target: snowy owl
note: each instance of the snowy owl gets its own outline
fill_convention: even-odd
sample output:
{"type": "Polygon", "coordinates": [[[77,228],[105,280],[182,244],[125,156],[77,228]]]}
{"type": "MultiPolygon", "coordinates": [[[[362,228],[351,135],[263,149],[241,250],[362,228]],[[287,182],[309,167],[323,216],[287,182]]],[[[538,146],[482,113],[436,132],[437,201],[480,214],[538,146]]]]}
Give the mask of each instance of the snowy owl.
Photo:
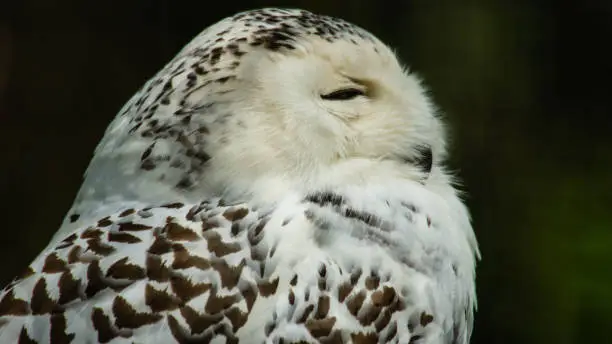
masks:
{"type": "Polygon", "coordinates": [[[372,34],[346,21],[301,10],[261,9],[236,14],[204,30],[134,96],[111,123],[96,150],[80,190],[58,233],[24,273],[0,292],[0,343],[469,343],[475,305],[475,266],[479,253],[467,211],[444,168],[445,138],[442,122],[417,78],[402,67],[392,51],[372,34]]]}

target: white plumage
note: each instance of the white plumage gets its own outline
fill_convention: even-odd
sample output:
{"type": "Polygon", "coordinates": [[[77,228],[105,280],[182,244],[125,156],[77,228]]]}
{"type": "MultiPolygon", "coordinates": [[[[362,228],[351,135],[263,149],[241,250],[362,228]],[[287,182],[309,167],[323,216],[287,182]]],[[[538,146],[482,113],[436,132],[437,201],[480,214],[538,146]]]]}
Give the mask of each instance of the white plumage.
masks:
{"type": "Polygon", "coordinates": [[[475,303],[474,270],[478,249],[467,212],[443,167],[445,152],[443,127],[417,78],[403,69],[390,49],[369,33],[342,20],[299,10],[264,9],[240,13],[205,29],[131,99],[112,122],[97,149],[75,203],[51,243],[22,275],[0,293],[0,342],[47,343],[192,343],[469,343],[475,303]]]}

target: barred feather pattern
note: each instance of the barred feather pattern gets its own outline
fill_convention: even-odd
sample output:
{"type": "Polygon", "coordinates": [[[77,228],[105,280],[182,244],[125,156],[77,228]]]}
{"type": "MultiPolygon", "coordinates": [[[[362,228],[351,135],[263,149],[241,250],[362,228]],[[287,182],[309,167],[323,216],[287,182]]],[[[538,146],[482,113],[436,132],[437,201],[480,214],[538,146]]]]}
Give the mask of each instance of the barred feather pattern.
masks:
{"type": "MultiPolygon", "coordinates": [[[[256,210],[245,204],[228,205],[218,198],[192,206],[174,203],[153,207],[131,208],[98,220],[94,225],[83,228],[68,236],[47,253],[35,260],[21,277],[5,288],[0,297],[0,341],[27,343],[120,343],[125,342],[170,343],[212,342],[223,338],[225,343],[273,343],[284,342],[333,343],[418,343],[427,331],[441,335],[446,325],[436,320],[434,305],[423,302],[413,288],[414,280],[436,282],[441,268],[421,263],[439,259],[443,256],[432,247],[419,248],[429,254],[411,263],[408,254],[401,257],[405,264],[380,264],[393,261],[381,251],[370,255],[370,261],[339,259],[327,236],[334,232],[348,239],[370,237],[381,249],[393,246],[393,233],[402,230],[388,226],[393,218],[381,218],[355,208],[340,193],[319,192],[280,207],[275,211],[256,210]],[[289,235],[297,231],[315,234],[293,258],[283,252],[287,249],[279,230],[289,235]],[[311,252],[307,247],[314,244],[320,248],[311,252]],[[394,274],[399,267],[405,275],[394,274]]],[[[404,204],[399,207],[406,226],[433,231],[440,225],[415,204],[404,204]]],[[[450,268],[453,261],[437,262],[450,268]]],[[[463,308],[468,312],[472,303],[466,302],[463,308]]]]}

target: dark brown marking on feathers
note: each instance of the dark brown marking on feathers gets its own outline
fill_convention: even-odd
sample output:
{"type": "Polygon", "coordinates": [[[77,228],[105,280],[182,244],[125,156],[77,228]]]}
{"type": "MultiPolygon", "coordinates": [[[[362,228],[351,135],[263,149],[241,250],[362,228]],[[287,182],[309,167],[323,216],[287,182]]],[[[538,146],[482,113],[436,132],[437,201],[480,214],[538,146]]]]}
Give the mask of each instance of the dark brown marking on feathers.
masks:
{"type": "Polygon", "coordinates": [[[211,285],[204,283],[199,283],[191,282],[188,278],[177,275],[173,275],[170,279],[170,282],[172,290],[181,300],[183,302],[187,302],[193,298],[202,294],[206,292],[211,289],[211,285]]]}
{"type": "Polygon", "coordinates": [[[119,217],[125,217],[135,213],[135,210],[132,208],[122,211],[118,216],[119,217]]]}
{"type": "Polygon", "coordinates": [[[47,291],[46,285],[46,281],[44,278],[40,278],[37,283],[36,283],[32,292],[32,295],[30,307],[33,315],[39,315],[46,314],[59,311],[58,304],[52,299],[50,297],[47,291]]]}
{"type": "Polygon", "coordinates": [[[97,227],[105,227],[109,226],[114,223],[112,222],[114,221],[110,220],[110,215],[99,220],[97,224],[97,227]]]}
{"type": "Polygon", "coordinates": [[[230,289],[235,287],[240,279],[240,276],[243,268],[246,264],[246,260],[242,260],[240,264],[236,266],[232,266],[228,265],[226,261],[222,260],[217,260],[212,263],[212,268],[216,270],[219,274],[221,279],[221,286],[230,289]]]}
{"type": "Polygon", "coordinates": [[[260,221],[260,222],[254,230],[253,232],[254,236],[259,236],[266,225],[268,220],[266,219],[264,219],[260,221]]]}
{"type": "Polygon", "coordinates": [[[382,290],[378,290],[372,293],[371,298],[373,304],[377,306],[385,307],[390,305],[393,301],[396,295],[396,292],[394,288],[387,286],[383,286],[382,290]]]}
{"type": "Polygon", "coordinates": [[[375,322],[374,325],[377,332],[379,332],[383,330],[389,323],[391,319],[392,315],[392,313],[389,309],[385,309],[382,313],[382,317],[381,315],[375,322]]]}
{"type": "Polygon", "coordinates": [[[234,333],[244,325],[248,319],[249,314],[241,311],[238,307],[232,307],[227,311],[225,312],[225,316],[229,319],[232,324],[232,332],[235,332],[234,333]]]}
{"type": "Polygon", "coordinates": [[[156,142],[154,141],[153,143],[149,145],[141,155],[141,156],[140,160],[143,161],[147,159],[151,154],[156,142]]]}
{"type": "Polygon", "coordinates": [[[416,344],[418,340],[419,340],[424,336],[420,335],[412,335],[410,339],[409,344],[416,344]]]}
{"type": "Polygon", "coordinates": [[[314,318],[317,319],[323,319],[328,316],[327,315],[329,311],[330,307],[330,297],[327,295],[321,295],[318,300],[316,312],[314,318]]]}
{"type": "MultiPolygon", "coordinates": [[[[274,320],[266,323],[264,327],[264,332],[267,337],[269,337],[276,327],[276,323],[274,321],[274,320]]],[[[283,342],[282,344],[284,344],[283,342]]]]}
{"type": "Polygon", "coordinates": [[[53,252],[46,257],[44,264],[42,268],[42,272],[49,273],[57,273],[62,272],[67,270],[66,262],[60,259],[59,258],[56,252],[53,252]]]}
{"type": "Polygon", "coordinates": [[[76,245],[72,247],[68,253],[67,258],[68,265],[76,262],[80,260],[80,256],[82,252],[82,247],[77,245],[76,245]]]}
{"type": "Polygon", "coordinates": [[[18,344],[38,344],[38,342],[31,338],[28,333],[25,327],[25,326],[21,329],[18,341],[18,344]]]}
{"type": "Polygon", "coordinates": [[[240,244],[236,243],[226,243],[222,241],[222,236],[215,232],[210,232],[205,236],[208,243],[208,250],[213,253],[218,257],[220,257],[240,251],[240,244]]]}
{"type": "Polygon", "coordinates": [[[171,311],[177,308],[181,305],[181,301],[177,298],[163,290],[158,290],[151,286],[152,285],[147,284],[145,288],[145,301],[146,305],[150,307],[153,312],[171,311]]]}
{"type": "Polygon", "coordinates": [[[94,308],[91,316],[94,329],[98,332],[98,343],[107,343],[118,336],[112,325],[109,315],[104,314],[103,310],[99,308],[94,308]]]}
{"type": "Polygon", "coordinates": [[[205,311],[209,314],[216,314],[228,308],[232,305],[240,300],[239,296],[237,294],[221,296],[217,296],[216,290],[213,290],[210,295],[205,306],[205,311]]]}
{"type": "Polygon", "coordinates": [[[73,244],[70,242],[60,241],[55,248],[55,250],[62,250],[66,248],[71,246],[73,244]]]}
{"type": "Polygon", "coordinates": [[[434,320],[434,319],[433,315],[429,314],[425,313],[427,312],[422,312],[419,320],[421,326],[424,327],[426,326],[434,320]]]}
{"type": "Polygon", "coordinates": [[[106,276],[117,279],[121,279],[136,280],[144,278],[146,276],[145,271],[143,268],[135,264],[128,263],[128,256],[117,261],[110,266],[107,271],[106,276]]]}
{"type": "Polygon", "coordinates": [[[325,191],[324,192],[320,192],[312,194],[306,196],[305,201],[317,204],[320,206],[324,206],[330,204],[339,207],[345,203],[343,196],[331,192],[325,191]]]}
{"type": "Polygon", "coordinates": [[[321,278],[325,278],[327,273],[326,265],[325,264],[321,264],[321,266],[319,268],[319,275],[321,278]]]}
{"type": "Polygon", "coordinates": [[[170,269],[165,265],[163,263],[161,258],[157,255],[149,254],[146,260],[146,272],[147,278],[156,281],[161,282],[165,282],[169,280],[171,275],[170,269]]]}
{"type": "Polygon", "coordinates": [[[326,290],[327,286],[326,280],[321,278],[319,278],[317,283],[319,290],[323,291],[326,290]]]}
{"type": "Polygon", "coordinates": [[[401,311],[405,309],[405,301],[398,297],[396,297],[394,302],[390,305],[388,307],[390,308],[387,308],[393,312],[401,311]]]}
{"type": "Polygon", "coordinates": [[[351,208],[346,208],[341,211],[341,214],[346,217],[358,220],[370,226],[375,227],[380,227],[382,223],[381,219],[375,215],[367,212],[361,211],[351,208]]]}
{"type": "Polygon", "coordinates": [[[371,332],[365,333],[361,332],[351,333],[351,338],[353,342],[353,344],[377,344],[378,342],[378,337],[376,333],[371,332]]]}
{"type": "Polygon", "coordinates": [[[293,291],[293,289],[290,289],[288,296],[288,301],[290,305],[294,305],[295,303],[295,295],[293,291]]]}
{"type": "Polygon", "coordinates": [[[178,343],[191,343],[190,338],[189,338],[185,335],[181,326],[174,316],[168,314],[167,319],[168,326],[170,329],[171,333],[178,343]]]}
{"type": "Polygon", "coordinates": [[[360,278],[362,273],[362,271],[359,267],[351,272],[350,278],[350,282],[354,287],[360,278]]]}
{"type": "Polygon", "coordinates": [[[76,299],[79,298],[79,290],[81,283],[79,279],[74,279],[70,271],[64,271],[61,276],[58,283],[59,293],[59,297],[58,304],[63,305],[76,299]]]}
{"type": "Polygon", "coordinates": [[[208,259],[190,254],[188,250],[181,246],[175,245],[174,253],[174,259],[171,266],[174,269],[180,270],[181,269],[186,269],[191,267],[195,267],[201,270],[208,270],[211,266],[210,262],[208,259]]]}
{"type": "Polygon", "coordinates": [[[242,233],[243,228],[239,223],[234,222],[231,226],[231,233],[233,237],[237,236],[241,231],[242,233]]]}
{"type": "Polygon", "coordinates": [[[249,312],[252,310],[253,305],[255,302],[257,298],[258,294],[254,287],[250,286],[241,291],[241,293],[247,304],[247,308],[249,312]]]}
{"type": "Polygon", "coordinates": [[[306,322],[306,321],[310,316],[315,307],[313,304],[309,304],[304,310],[302,314],[296,321],[296,323],[300,324],[306,322]]]}
{"type": "Polygon", "coordinates": [[[175,203],[170,203],[159,206],[163,208],[174,209],[179,209],[183,207],[184,205],[183,203],[177,202],[173,202],[175,203]]]}
{"type": "Polygon", "coordinates": [[[239,208],[235,209],[229,209],[224,212],[223,215],[226,219],[233,222],[236,221],[240,220],[246,216],[249,212],[249,210],[245,208],[239,208]]]}
{"type": "MultiPolygon", "coordinates": [[[[76,234],[77,233],[73,233],[63,239],[61,242],[63,244],[68,244],[68,246],[74,242],[78,237],[76,234]]],[[[66,245],[65,247],[67,247],[66,245]]]]}
{"type": "Polygon", "coordinates": [[[138,224],[131,222],[126,222],[124,223],[120,223],[119,226],[118,230],[121,231],[139,231],[148,230],[152,228],[153,227],[142,224],[138,224]]]}
{"type": "Polygon", "coordinates": [[[331,332],[332,333],[326,337],[328,338],[319,338],[320,343],[323,344],[345,344],[344,339],[343,341],[341,331],[336,330],[331,332]]]}
{"type": "Polygon", "coordinates": [[[361,325],[366,326],[368,326],[378,318],[382,310],[382,307],[373,305],[369,306],[371,307],[367,307],[366,306],[365,311],[359,312],[358,319],[361,325]]]}
{"type": "Polygon", "coordinates": [[[143,326],[154,323],[160,320],[162,316],[157,314],[149,313],[141,313],[136,311],[122,296],[119,295],[115,297],[112,307],[112,310],[115,317],[115,325],[120,328],[125,328],[136,329],[143,326]]]}
{"type": "Polygon", "coordinates": [[[52,314],[50,321],[50,343],[57,344],[67,344],[71,343],[75,336],[75,333],[66,334],[66,327],[67,327],[65,315],[62,313],[58,314],[52,314]]]}
{"type": "Polygon", "coordinates": [[[164,254],[172,251],[172,243],[162,236],[157,236],[154,241],[151,245],[148,250],[148,253],[156,255],[162,255],[164,254]]]}
{"type": "Polygon", "coordinates": [[[87,298],[91,298],[100,291],[105,289],[107,287],[102,278],[102,272],[99,266],[99,261],[94,259],[89,265],[87,269],[87,286],[85,290],[85,295],[86,293],[87,298]]]}
{"type": "Polygon", "coordinates": [[[366,295],[366,291],[365,290],[361,290],[360,292],[354,295],[346,301],[346,306],[350,313],[356,316],[361,308],[365,299],[366,295]]]}
{"type": "Polygon", "coordinates": [[[316,338],[327,337],[331,332],[336,322],[336,317],[331,317],[329,318],[325,318],[316,320],[314,319],[310,319],[306,321],[305,326],[312,336],[316,338]]]}
{"type": "Polygon", "coordinates": [[[223,314],[215,314],[211,315],[205,314],[200,314],[195,310],[189,306],[181,307],[180,312],[183,317],[190,328],[192,334],[199,334],[203,332],[207,329],[220,322],[223,318],[223,314]]]}
{"type": "Polygon", "coordinates": [[[378,288],[380,281],[380,277],[373,271],[372,271],[370,276],[366,277],[365,281],[365,285],[366,289],[370,290],[374,290],[378,288]]]}
{"type": "Polygon", "coordinates": [[[99,255],[105,256],[109,255],[115,251],[114,247],[101,242],[102,241],[98,238],[92,238],[87,240],[87,249],[99,255]]]}
{"type": "MultiPolygon", "coordinates": [[[[268,253],[265,247],[256,245],[250,245],[251,260],[258,261],[262,262],[266,257],[267,253],[268,253]]],[[[252,232],[249,232],[247,235],[249,236],[252,232]]]]}
{"type": "Polygon", "coordinates": [[[174,241],[196,241],[201,238],[193,231],[174,222],[170,222],[164,227],[163,232],[165,232],[168,239],[174,241]]]}
{"type": "Polygon", "coordinates": [[[126,243],[131,244],[138,243],[142,241],[139,237],[133,235],[125,232],[109,232],[108,235],[108,241],[111,242],[126,243]]]}
{"type": "Polygon", "coordinates": [[[271,281],[259,282],[258,285],[259,292],[262,297],[267,297],[275,293],[277,289],[279,282],[279,277],[276,277],[275,279],[271,281]]]}
{"type": "Polygon", "coordinates": [[[217,228],[221,226],[216,220],[208,220],[208,219],[202,222],[202,232],[206,232],[210,230],[211,229],[217,228]]]}
{"type": "Polygon", "coordinates": [[[25,315],[29,314],[29,306],[27,302],[14,296],[14,292],[12,289],[6,293],[0,302],[0,316],[11,315],[17,316],[21,315],[25,315]]]}
{"type": "Polygon", "coordinates": [[[99,239],[103,232],[99,229],[98,228],[90,227],[83,231],[80,236],[82,240],[83,239],[99,239]]]}
{"type": "Polygon", "coordinates": [[[343,282],[338,288],[338,296],[339,302],[343,302],[353,289],[354,288],[352,284],[347,281],[348,282],[343,282]]]}
{"type": "MultiPolygon", "coordinates": [[[[150,171],[154,170],[157,166],[151,159],[146,159],[141,162],[140,167],[141,169],[146,171],[150,171]]],[[[143,134],[144,136],[144,133],[143,134]]]]}
{"type": "Polygon", "coordinates": [[[296,286],[298,281],[298,276],[296,273],[291,280],[289,285],[296,286]]]}
{"type": "Polygon", "coordinates": [[[202,204],[198,205],[197,205],[191,208],[186,215],[186,219],[189,221],[195,221],[195,216],[201,212],[204,208],[203,209],[202,204]]]}

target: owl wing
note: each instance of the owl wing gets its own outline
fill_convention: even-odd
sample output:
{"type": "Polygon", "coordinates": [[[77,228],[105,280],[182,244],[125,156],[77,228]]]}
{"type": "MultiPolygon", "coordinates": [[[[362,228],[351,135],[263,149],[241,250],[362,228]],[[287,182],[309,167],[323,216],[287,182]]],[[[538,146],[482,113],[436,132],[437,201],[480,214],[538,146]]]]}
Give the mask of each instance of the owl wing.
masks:
{"type": "Polygon", "coordinates": [[[208,343],[213,336],[225,336],[228,342],[236,341],[235,333],[244,325],[257,298],[272,294],[278,282],[265,280],[242,270],[259,271],[258,255],[252,255],[252,248],[266,219],[245,205],[224,205],[222,200],[211,200],[192,206],[176,203],[154,207],[130,208],[100,219],[90,226],[78,229],[40,255],[28,268],[24,274],[5,288],[0,295],[0,342],[41,343],[133,342],[184,342],[196,338],[208,343]]]}

